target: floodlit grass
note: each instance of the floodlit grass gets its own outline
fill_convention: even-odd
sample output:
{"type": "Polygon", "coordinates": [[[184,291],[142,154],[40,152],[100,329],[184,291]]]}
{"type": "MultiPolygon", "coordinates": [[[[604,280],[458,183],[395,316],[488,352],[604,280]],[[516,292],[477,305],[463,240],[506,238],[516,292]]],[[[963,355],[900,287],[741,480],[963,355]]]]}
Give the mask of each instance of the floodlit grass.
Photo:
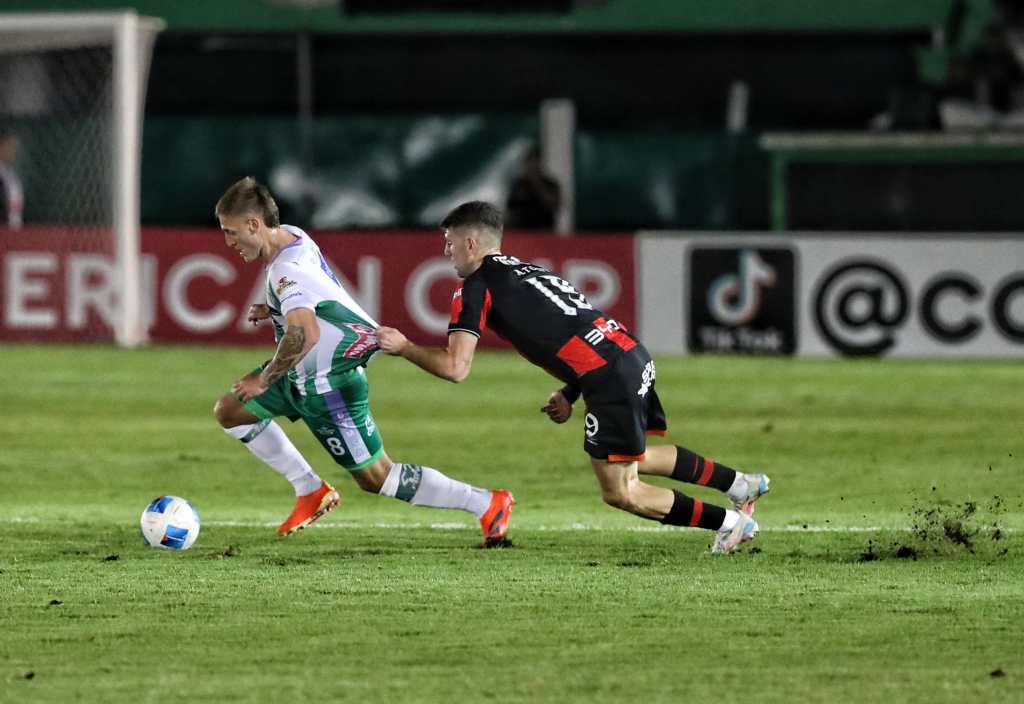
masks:
{"type": "MultiPolygon", "coordinates": [[[[666,702],[739,700],[754,702],[1004,702],[1024,700],[1024,534],[1020,368],[1013,363],[856,362],[722,358],[659,359],[657,388],[670,418],[669,439],[737,467],[769,472],[774,490],[758,507],[763,534],[735,556],[708,556],[709,533],[666,528],[603,506],[583,453],[580,415],[565,426],[552,426],[538,410],[558,383],[511,354],[480,354],[469,382],[450,386],[392,358],[375,361],[369,369],[376,418],[392,458],[430,465],[478,485],[510,487],[517,495],[511,549],[483,551],[471,515],[418,508],[358,492],[302,425],[283,424],[302,451],[343,492],[343,505],[312,530],[283,541],[272,530],[291,508],[291,489],[217,428],[210,413],[214,399],[263,357],[261,351],[171,347],[129,353],[102,346],[4,346],[0,358],[11,372],[0,399],[0,702],[329,701],[376,702],[666,702]],[[146,549],[137,533],[137,518],[150,499],[165,492],[188,497],[205,521],[196,547],[184,553],[146,549]]],[[[715,492],[686,486],[705,500],[721,501],[715,492]]]]}

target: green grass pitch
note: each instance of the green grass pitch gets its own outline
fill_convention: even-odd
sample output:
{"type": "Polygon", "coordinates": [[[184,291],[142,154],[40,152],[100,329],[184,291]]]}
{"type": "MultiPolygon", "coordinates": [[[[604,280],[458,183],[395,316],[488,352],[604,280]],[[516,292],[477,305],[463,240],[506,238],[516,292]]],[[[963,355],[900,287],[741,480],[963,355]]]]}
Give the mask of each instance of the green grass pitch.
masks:
{"type": "MultiPolygon", "coordinates": [[[[558,383],[511,353],[480,353],[468,382],[451,386],[395,359],[377,359],[369,368],[374,412],[392,458],[434,466],[457,478],[516,492],[512,549],[481,551],[476,521],[466,514],[423,509],[360,493],[302,425],[283,425],[317,469],[343,491],[343,505],[312,529],[283,541],[272,530],[291,508],[291,488],[219,430],[210,412],[216,398],[269,351],[183,347],[122,351],[103,346],[4,346],[0,354],[7,376],[0,399],[0,702],[522,702],[1024,702],[1024,515],[1021,369],[1019,363],[795,360],[735,358],[659,358],[657,387],[671,423],[668,438],[733,466],[770,473],[774,490],[758,506],[763,533],[735,555],[711,557],[707,532],[662,527],[603,506],[582,448],[581,412],[565,426],[553,426],[538,410],[558,383]],[[164,492],[186,496],[205,521],[197,545],[183,553],[144,548],[136,524],[147,502],[164,492]]],[[[721,495],[698,488],[691,493],[715,502],[721,495]]]]}

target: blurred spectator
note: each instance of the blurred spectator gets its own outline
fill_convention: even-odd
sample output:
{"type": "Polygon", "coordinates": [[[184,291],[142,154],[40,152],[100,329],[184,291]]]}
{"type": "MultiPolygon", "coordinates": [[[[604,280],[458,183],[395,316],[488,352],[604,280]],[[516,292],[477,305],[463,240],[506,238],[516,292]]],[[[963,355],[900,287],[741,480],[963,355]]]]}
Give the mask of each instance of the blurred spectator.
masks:
{"type": "Polygon", "coordinates": [[[0,127],[0,226],[15,230],[21,228],[24,201],[22,183],[14,168],[18,147],[18,140],[13,131],[0,127]]]}
{"type": "Polygon", "coordinates": [[[976,42],[961,41],[962,51],[952,59],[939,108],[942,124],[945,128],[988,129],[1024,127],[1024,106],[1021,102],[1024,80],[1023,57],[1020,36],[1020,12],[1013,3],[1003,2],[992,6],[990,15],[981,27],[973,31],[963,28],[958,32],[962,36],[977,36],[976,42]]]}
{"type": "Polygon", "coordinates": [[[561,195],[559,184],[543,171],[539,146],[533,145],[527,151],[524,158],[522,172],[512,182],[507,202],[506,215],[506,225],[511,229],[536,230],[540,229],[554,231],[555,219],[560,205],[561,195]]]}
{"type": "Polygon", "coordinates": [[[992,129],[1018,129],[1024,127],[1024,10],[1020,0],[952,0],[947,22],[936,45],[915,51],[920,81],[897,88],[890,96],[888,109],[870,122],[873,129],[913,130],[934,128],[983,130],[992,129]]]}

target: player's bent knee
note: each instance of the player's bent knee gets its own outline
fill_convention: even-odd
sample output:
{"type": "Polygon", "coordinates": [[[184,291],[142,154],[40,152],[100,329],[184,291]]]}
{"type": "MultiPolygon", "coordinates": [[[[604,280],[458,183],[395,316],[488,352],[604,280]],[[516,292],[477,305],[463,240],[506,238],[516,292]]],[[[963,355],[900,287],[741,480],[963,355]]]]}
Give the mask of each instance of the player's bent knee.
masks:
{"type": "Polygon", "coordinates": [[[618,492],[619,491],[611,492],[606,491],[601,493],[603,501],[608,505],[618,509],[630,512],[634,512],[634,503],[628,493],[618,492]]]}
{"type": "Polygon", "coordinates": [[[250,413],[236,398],[229,394],[218,399],[213,408],[213,414],[220,425],[224,428],[229,428],[251,423],[258,421],[258,418],[250,413]]]}
{"type": "Polygon", "coordinates": [[[223,397],[217,400],[213,408],[213,414],[220,425],[225,428],[231,427],[236,424],[232,422],[230,405],[227,400],[228,397],[223,397]]]}

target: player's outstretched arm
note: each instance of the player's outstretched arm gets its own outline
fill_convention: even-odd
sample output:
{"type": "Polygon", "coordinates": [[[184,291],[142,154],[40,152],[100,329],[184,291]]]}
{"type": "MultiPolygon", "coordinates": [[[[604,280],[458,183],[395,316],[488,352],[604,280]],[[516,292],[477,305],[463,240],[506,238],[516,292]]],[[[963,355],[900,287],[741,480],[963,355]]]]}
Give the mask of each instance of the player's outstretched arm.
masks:
{"type": "Polygon", "coordinates": [[[387,327],[379,327],[376,332],[381,350],[388,354],[400,356],[408,360],[431,374],[456,383],[463,381],[469,376],[477,342],[477,337],[469,333],[458,331],[450,333],[447,349],[422,347],[411,342],[398,329],[387,327]]]}

